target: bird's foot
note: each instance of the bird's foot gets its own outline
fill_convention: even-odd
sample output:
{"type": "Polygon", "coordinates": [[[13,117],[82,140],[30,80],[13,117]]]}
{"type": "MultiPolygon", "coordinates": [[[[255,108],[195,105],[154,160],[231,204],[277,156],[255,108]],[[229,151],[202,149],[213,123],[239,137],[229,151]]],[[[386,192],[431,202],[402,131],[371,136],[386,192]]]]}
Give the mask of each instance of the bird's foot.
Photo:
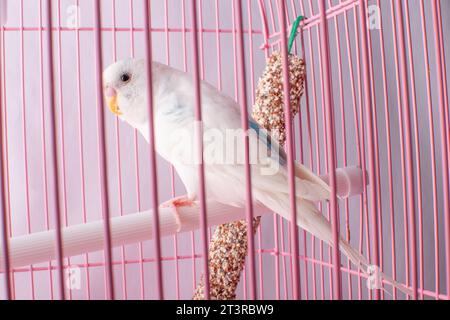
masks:
{"type": "Polygon", "coordinates": [[[181,207],[189,206],[193,206],[196,204],[193,200],[186,196],[182,196],[170,200],[166,202],[161,205],[163,208],[171,208],[173,209],[173,213],[177,224],[177,233],[181,231],[182,225],[181,217],[178,211],[178,208],[181,207]]]}

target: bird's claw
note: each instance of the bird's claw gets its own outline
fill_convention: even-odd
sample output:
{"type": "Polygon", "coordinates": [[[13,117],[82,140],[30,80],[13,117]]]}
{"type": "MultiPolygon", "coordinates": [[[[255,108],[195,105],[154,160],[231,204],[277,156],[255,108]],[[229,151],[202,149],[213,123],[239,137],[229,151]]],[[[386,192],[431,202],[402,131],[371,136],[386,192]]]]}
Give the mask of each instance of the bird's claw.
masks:
{"type": "Polygon", "coordinates": [[[180,197],[169,200],[161,205],[162,208],[172,208],[175,219],[176,220],[177,228],[176,232],[178,233],[180,232],[182,228],[182,224],[181,217],[178,211],[178,207],[194,206],[195,204],[193,200],[185,196],[180,197]]]}

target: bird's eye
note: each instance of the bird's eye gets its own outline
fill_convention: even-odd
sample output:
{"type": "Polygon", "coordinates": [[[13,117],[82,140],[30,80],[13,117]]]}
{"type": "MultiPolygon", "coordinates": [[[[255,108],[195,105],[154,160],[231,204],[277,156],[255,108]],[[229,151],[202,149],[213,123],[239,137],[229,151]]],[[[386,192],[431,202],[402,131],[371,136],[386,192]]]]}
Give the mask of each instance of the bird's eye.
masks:
{"type": "Polygon", "coordinates": [[[121,75],[121,81],[125,83],[129,81],[131,78],[131,76],[127,73],[125,73],[121,75]]]}

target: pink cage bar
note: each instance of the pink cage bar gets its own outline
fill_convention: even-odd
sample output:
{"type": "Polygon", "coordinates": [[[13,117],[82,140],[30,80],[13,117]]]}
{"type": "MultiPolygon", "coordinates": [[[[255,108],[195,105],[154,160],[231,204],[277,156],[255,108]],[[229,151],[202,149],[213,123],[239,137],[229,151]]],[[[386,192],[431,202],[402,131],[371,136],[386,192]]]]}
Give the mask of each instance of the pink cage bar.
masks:
{"type": "MultiPolygon", "coordinates": [[[[320,175],[326,175],[334,196],[321,209],[332,223],[335,244],[340,232],[374,264],[415,293],[410,298],[386,284],[383,290],[369,290],[366,276],[337,251],[274,214],[264,214],[260,230],[249,242],[249,254],[238,292],[239,299],[450,299],[450,184],[449,175],[450,137],[447,60],[450,50],[450,2],[435,0],[393,1],[375,0],[119,0],[0,0],[1,45],[0,68],[0,154],[1,253],[0,299],[190,299],[201,275],[209,273],[207,255],[211,221],[221,221],[208,213],[202,165],[197,169],[201,182],[199,227],[169,237],[164,216],[159,214],[158,204],[185,192],[173,168],[155,154],[153,130],[150,126],[150,146],[136,132],[104,110],[101,75],[105,66],[125,57],[145,57],[191,73],[196,84],[196,119],[201,120],[200,79],[204,79],[237,100],[242,108],[244,130],[248,125],[246,117],[254,100],[256,84],[270,53],[276,50],[283,52],[284,77],[287,81],[287,38],[293,21],[300,15],[307,17],[301,24],[294,51],[305,60],[307,69],[306,91],[296,120],[287,122],[287,148],[289,172],[292,176],[294,159],[301,162],[320,175]],[[116,244],[114,219],[151,209],[152,234],[140,242],[116,244]],[[14,239],[45,232],[52,249],[47,258],[23,260],[33,264],[17,265],[14,239]],[[84,252],[65,246],[67,227],[90,224],[102,231],[94,251],[84,252]],[[357,195],[341,200],[336,196],[343,181],[353,181],[340,168],[353,167],[362,168],[361,190],[349,183],[347,192],[357,195]]],[[[240,216],[250,221],[262,210],[253,206],[247,144],[247,206],[240,216]]],[[[289,180],[291,194],[295,193],[294,179],[289,180]]],[[[151,95],[151,76],[146,90],[151,95]]]]}

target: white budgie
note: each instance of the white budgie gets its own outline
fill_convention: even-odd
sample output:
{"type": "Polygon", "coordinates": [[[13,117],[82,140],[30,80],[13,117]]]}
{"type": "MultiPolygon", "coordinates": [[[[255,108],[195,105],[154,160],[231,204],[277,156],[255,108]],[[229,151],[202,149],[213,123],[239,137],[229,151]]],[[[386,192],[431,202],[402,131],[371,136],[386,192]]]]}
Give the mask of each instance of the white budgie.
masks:
{"type": "MultiPolygon", "coordinates": [[[[181,223],[175,207],[190,204],[196,199],[199,188],[196,153],[196,132],[194,85],[192,76],[159,63],[153,63],[154,126],[156,150],[164,158],[174,166],[187,190],[187,197],[172,201],[177,221],[181,223]]],[[[204,160],[206,197],[210,200],[238,207],[244,207],[246,203],[245,192],[244,144],[242,136],[240,107],[234,100],[224,95],[212,86],[203,82],[201,87],[202,115],[202,127],[204,134],[204,160]]],[[[249,131],[252,181],[252,192],[254,201],[263,205],[287,219],[290,215],[288,176],[285,153],[253,120],[249,118],[249,131]]],[[[113,64],[104,71],[104,88],[109,107],[113,113],[139,131],[149,141],[149,122],[146,86],[146,69],[144,60],[127,59],[113,64]]],[[[325,182],[301,164],[296,164],[297,225],[332,246],[332,231],[331,224],[317,209],[314,202],[325,200],[330,198],[330,188],[325,182]]],[[[339,249],[359,268],[365,273],[369,265],[366,259],[345,240],[341,237],[339,249]]],[[[411,294],[409,289],[380,273],[381,278],[407,294],[411,294]]]]}

